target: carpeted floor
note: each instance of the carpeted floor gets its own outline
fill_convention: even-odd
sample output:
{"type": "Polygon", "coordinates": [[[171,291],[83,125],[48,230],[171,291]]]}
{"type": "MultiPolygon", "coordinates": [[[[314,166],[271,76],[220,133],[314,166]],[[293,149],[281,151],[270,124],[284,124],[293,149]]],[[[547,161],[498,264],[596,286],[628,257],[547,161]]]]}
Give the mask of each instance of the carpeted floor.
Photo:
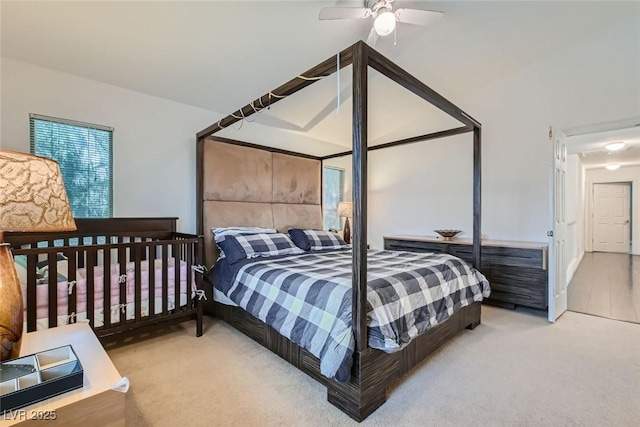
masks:
{"type": "MultiPolygon", "coordinates": [[[[373,426],[478,426],[637,426],[640,419],[640,325],[610,320],[567,311],[554,326],[535,313],[519,312],[483,306],[482,325],[472,331],[466,330],[444,346],[402,380],[389,395],[386,403],[361,424],[373,426]]],[[[108,350],[121,375],[130,378],[131,387],[127,395],[127,426],[213,426],[340,426],[357,424],[326,401],[326,389],[312,379],[237,331],[218,320],[206,318],[205,333],[201,338],[195,338],[193,322],[187,322],[133,343],[108,350]]]]}

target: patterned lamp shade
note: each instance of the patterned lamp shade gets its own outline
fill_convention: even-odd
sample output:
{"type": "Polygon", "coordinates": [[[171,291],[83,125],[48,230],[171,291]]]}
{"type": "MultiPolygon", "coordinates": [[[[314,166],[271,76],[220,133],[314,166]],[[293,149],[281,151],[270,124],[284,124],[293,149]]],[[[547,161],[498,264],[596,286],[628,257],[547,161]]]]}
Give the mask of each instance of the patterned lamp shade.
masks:
{"type": "Polygon", "coordinates": [[[353,217],[353,211],[352,202],[339,202],[337,212],[339,217],[345,217],[349,218],[353,217]]]}
{"type": "Polygon", "coordinates": [[[72,231],[76,229],[75,224],[60,171],[58,163],[52,160],[28,154],[0,150],[0,231],[72,231]]]}
{"type": "Polygon", "coordinates": [[[71,231],[77,229],[75,224],[58,164],[51,160],[27,154],[0,150],[0,332],[0,361],[19,356],[20,345],[23,328],[23,305],[21,285],[15,267],[8,244],[3,243],[3,231],[71,231]]]}

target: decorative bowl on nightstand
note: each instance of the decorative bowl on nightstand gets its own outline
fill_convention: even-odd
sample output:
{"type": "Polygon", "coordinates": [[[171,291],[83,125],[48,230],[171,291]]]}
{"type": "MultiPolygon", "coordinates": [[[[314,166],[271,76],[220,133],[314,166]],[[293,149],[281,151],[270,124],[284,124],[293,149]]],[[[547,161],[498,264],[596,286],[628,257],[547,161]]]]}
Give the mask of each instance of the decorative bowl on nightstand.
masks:
{"type": "Polygon", "coordinates": [[[446,241],[452,240],[456,235],[462,232],[462,230],[433,230],[438,234],[446,241]]]}

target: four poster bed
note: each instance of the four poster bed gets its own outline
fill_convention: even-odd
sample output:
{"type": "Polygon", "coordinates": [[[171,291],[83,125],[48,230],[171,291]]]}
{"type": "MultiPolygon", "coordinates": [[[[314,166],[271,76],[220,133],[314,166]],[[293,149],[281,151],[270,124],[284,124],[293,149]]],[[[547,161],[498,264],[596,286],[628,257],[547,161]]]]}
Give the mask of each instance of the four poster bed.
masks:
{"type": "MultiPolygon", "coordinates": [[[[472,329],[480,324],[481,300],[489,294],[488,284],[480,273],[456,257],[385,251],[367,252],[367,151],[465,133],[473,133],[473,267],[480,266],[480,155],[481,125],[470,116],[361,41],[244,107],[197,134],[197,197],[198,233],[205,236],[205,255],[207,266],[215,264],[208,277],[206,310],[233,326],[327,386],[329,402],[360,422],[386,401],[387,388],[443,343],[465,328],[472,329]],[[353,150],[319,157],[213,136],[217,132],[256,112],[256,106],[271,105],[347,65],[353,65],[353,150]],[[368,66],[376,70],[464,124],[460,127],[367,148],[367,88],[368,66]],[[322,229],[321,174],[323,160],[350,154],[353,161],[353,229],[352,248],[346,249],[334,239],[309,230],[322,229]],[[322,246],[324,238],[332,240],[328,251],[301,250],[293,246],[257,258],[245,254],[231,261],[233,246],[224,246],[224,257],[216,259],[219,255],[212,229],[221,234],[232,226],[265,227],[253,233],[288,233],[296,240],[295,232],[322,246]],[[415,322],[406,335],[412,339],[394,342],[393,337],[378,335],[379,327],[389,305],[398,311],[416,294],[424,295],[433,304],[414,310],[415,322]],[[328,338],[317,346],[318,336],[343,325],[339,338],[328,338]],[[344,349],[339,355],[349,363],[333,366],[331,358],[344,349]],[[339,308],[334,312],[322,311],[333,303],[337,299],[339,308]],[[311,329],[314,335],[300,338],[300,329],[311,329]],[[374,302],[390,294],[393,301],[374,302]],[[417,288],[416,281],[423,287],[412,294],[408,290],[417,288]],[[304,319],[290,312],[309,314],[304,319]],[[328,317],[331,328],[322,326],[328,317]],[[283,314],[283,306],[289,306],[290,311],[283,314]],[[405,276],[418,277],[413,282],[405,276]],[[388,353],[387,344],[394,348],[388,353]]],[[[225,241],[248,248],[256,238],[240,233],[238,240],[227,237],[225,241]]],[[[269,247],[277,247],[288,238],[273,234],[260,234],[260,239],[270,239],[269,247]]],[[[407,323],[408,313],[395,313],[400,318],[389,321],[393,327],[407,323]]]]}

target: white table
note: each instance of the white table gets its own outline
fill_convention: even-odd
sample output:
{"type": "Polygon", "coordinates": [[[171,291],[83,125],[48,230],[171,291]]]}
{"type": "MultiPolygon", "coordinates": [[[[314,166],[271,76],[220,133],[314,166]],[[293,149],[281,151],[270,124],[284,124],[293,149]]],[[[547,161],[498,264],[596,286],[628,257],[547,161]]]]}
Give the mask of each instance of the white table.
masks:
{"type": "Polygon", "coordinates": [[[84,387],[11,412],[0,413],[0,427],[13,425],[30,426],[41,426],[46,424],[64,426],[125,426],[125,393],[113,389],[124,382],[124,392],[128,388],[128,380],[122,378],[92,330],[87,323],[77,323],[34,332],[26,333],[23,337],[20,354],[24,356],[45,350],[71,344],[82,365],[84,372],[84,387]],[[42,420],[45,416],[49,420],[42,420]]]}

